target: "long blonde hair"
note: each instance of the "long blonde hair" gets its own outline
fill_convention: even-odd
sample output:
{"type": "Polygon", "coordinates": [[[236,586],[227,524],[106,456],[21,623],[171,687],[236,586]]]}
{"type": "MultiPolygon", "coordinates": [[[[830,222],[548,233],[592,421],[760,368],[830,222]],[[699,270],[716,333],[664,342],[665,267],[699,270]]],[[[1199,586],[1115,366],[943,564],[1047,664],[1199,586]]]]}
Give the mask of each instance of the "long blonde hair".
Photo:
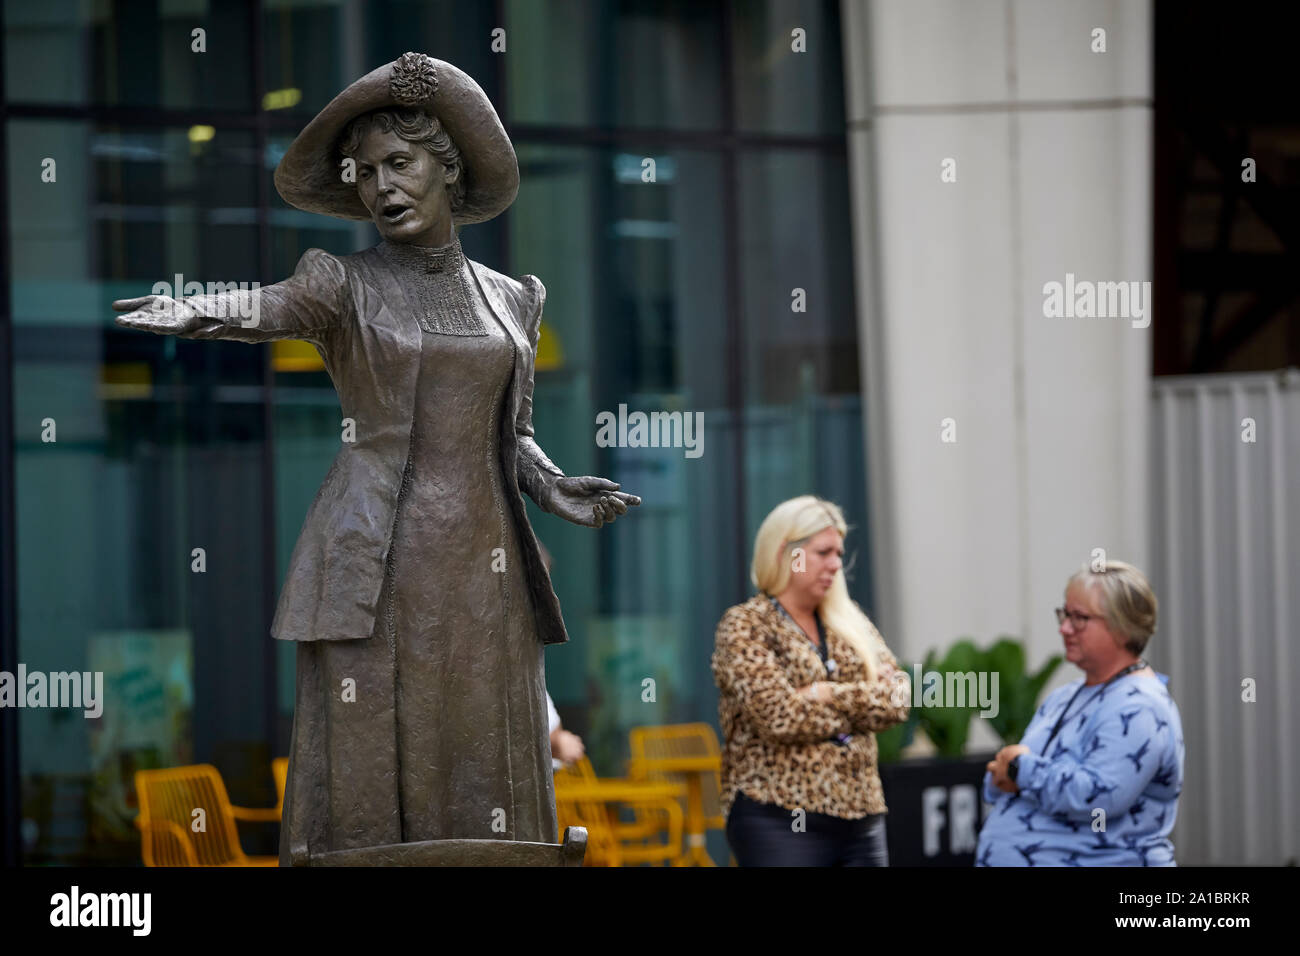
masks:
{"type": "MultiPolygon", "coordinates": [[[[756,588],[770,596],[776,597],[787,588],[792,573],[793,551],[827,528],[832,526],[843,536],[847,536],[848,528],[840,508],[833,503],[812,495],[803,495],[783,502],[775,507],[762,522],[756,535],[751,568],[751,579],[756,588]]],[[[842,567],[835,575],[817,610],[826,627],[845,639],[865,665],[868,680],[874,680],[878,670],[878,657],[875,646],[876,632],[869,619],[849,596],[842,567]]]]}

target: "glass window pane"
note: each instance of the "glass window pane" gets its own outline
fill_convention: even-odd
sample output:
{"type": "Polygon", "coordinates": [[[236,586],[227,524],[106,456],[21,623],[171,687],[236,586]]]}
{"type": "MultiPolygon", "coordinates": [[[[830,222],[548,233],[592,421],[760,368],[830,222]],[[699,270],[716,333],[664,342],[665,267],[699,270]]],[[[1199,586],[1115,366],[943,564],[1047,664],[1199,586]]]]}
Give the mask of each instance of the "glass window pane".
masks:
{"type": "Polygon", "coordinates": [[[304,123],[353,81],[409,51],[423,52],[447,61],[469,74],[495,102],[500,57],[491,50],[491,31],[497,25],[492,4],[466,3],[461,0],[367,0],[365,4],[340,0],[264,0],[264,51],[267,90],[263,107],[302,117],[304,123]]]}
{"type": "Polygon", "coordinates": [[[747,0],[735,3],[734,59],[737,126],[746,131],[789,134],[842,134],[845,127],[841,42],[837,0],[747,0]]]}
{"type": "Polygon", "coordinates": [[[262,0],[264,85],[262,109],[300,114],[309,119],[352,81],[373,68],[360,62],[360,38],[355,27],[357,5],[338,0],[262,0]]]}
{"type": "Polygon", "coordinates": [[[508,77],[508,108],[511,122],[586,126],[715,129],[723,126],[722,6],[681,0],[556,0],[542,4],[531,0],[506,0],[508,38],[514,40],[503,61],[508,77]]]}
{"type": "MultiPolygon", "coordinates": [[[[86,720],[83,708],[26,708],[19,724],[27,862],[128,862],[140,858],[131,797],[134,770],[209,760],[236,767],[245,755],[267,751],[261,690],[267,674],[265,531],[269,510],[262,492],[266,443],[261,384],[264,357],[258,349],[232,344],[188,342],[119,329],[112,324],[111,299],[150,293],[155,282],[253,281],[256,153],[249,133],[220,130],[196,143],[185,129],[102,128],[78,121],[14,121],[8,125],[8,194],[13,272],[19,659],[30,673],[102,673],[102,716],[86,720]],[[40,181],[41,158],[59,157],[54,182],[40,181]]],[[[232,774],[233,799],[254,798],[232,774]]]]}
{"type": "Polygon", "coordinates": [[[744,326],[747,525],[751,537],[772,507],[789,498],[811,492],[838,502],[857,531],[847,542],[846,572],[854,598],[867,606],[866,484],[859,374],[859,354],[854,306],[847,169],[843,155],[807,150],[768,150],[743,152],[740,161],[740,253],[744,326]]]}
{"type": "Polygon", "coordinates": [[[711,674],[692,663],[708,657],[725,577],[735,572],[734,536],[727,531],[735,481],[733,436],[726,404],[722,202],[723,160],[717,154],[683,150],[655,154],[657,181],[642,182],[642,155],[633,150],[521,145],[523,182],[509,219],[513,273],[536,273],[549,288],[533,405],[537,441],[568,474],[607,476],[646,500],[639,510],[596,535],[533,509],[534,529],[555,558],[554,577],[577,653],[548,654],[548,685],[556,699],[589,735],[588,746],[597,767],[618,767],[625,758],[627,730],[646,719],[640,692],[645,677],[657,680],[656,721],[705,719],[714,706],[711,674]],[[597,435],[597,416],[637,413],[676,413],[704,423],[698,455],[686,447],[684,431],[675,447],[630,447],[633,440],[606,448],[597,435]]]}
{"type": "MultiPolygon", "coordinates": [[[[210,127],[172,128],[117,127],[53,120],[16,120],[9,123],[9,190],[14,316],[17,324],[77,324],[117,333],[108,304],[115,298],[148,293],[155,282],[196,281],[253,281],[257,278],[255,185],[259,167],[251,133],[210,127]]],[[[174,343],[186,350],[196,343],[174,343]]]]}
{"type": "Polygon", "coordinates": [[[107,105],[136,107],[247,110],[253,103],[250,34],[252,0],[159,0],[155,3],[93,3],[65,0],[32,3],[25,0],[5,0],[5,93],[12,102],[107,105]]]}

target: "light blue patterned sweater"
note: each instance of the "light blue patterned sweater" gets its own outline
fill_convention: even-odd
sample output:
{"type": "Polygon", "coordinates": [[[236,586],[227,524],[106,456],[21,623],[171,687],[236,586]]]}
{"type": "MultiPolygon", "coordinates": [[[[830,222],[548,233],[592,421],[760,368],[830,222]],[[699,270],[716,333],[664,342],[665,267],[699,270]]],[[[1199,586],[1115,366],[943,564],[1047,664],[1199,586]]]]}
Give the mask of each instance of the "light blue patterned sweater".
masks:
{"type": "Polygon", "coordinates": [[[984,777],[984,798],[993,805],[979,835],[976,866],[1174,866],[1174,848],[1168,837],[1174,825],[1184,777],[1185,750],[1178,708],[1166,687],[1169,677],[1159,673],[1156,678],[1130,675],[1098,688],[1083,687],[1083,677],[1056,690],[1041,705],[1021,741],[1032,753],[1021,754],[1017,777],[1021,792],[1009,795],[994,787],[989,772],[984,777]],[[1043,747],[1068,703],[1070,711],[1046,754],[1043,747]]]}

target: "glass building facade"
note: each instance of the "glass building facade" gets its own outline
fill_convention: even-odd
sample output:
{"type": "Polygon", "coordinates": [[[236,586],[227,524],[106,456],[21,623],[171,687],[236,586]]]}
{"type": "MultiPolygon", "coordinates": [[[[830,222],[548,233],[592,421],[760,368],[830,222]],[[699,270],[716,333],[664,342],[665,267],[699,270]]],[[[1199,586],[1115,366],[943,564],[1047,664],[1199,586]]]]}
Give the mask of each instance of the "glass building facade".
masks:
{"type": "MultiPolygon", "coordinates": [[[[140,3],[3,0],[3,150],[3,465],[4,669],[104,674],[104,714],[93,720],[65,707],[4,710],[6,846],[23,863],[129,863],[140,860],[131,773],[138,768],[214,762],[238,805],[273,805],[270,758],[286,754],[293,712],[294,647],[267,634],[284,572],[307,508],[339,447],[342,415],[331,383],[312,347],[183,341],[117,329],[109,303],[178,281],[279,281],[312,246],[343,255],[376,243],[374,227],[298,212],[278,198],[271,174],[292,137],[348,82],[411,49],[457,64],[485,87],[517,147],[520,197],[504,216],[461,232],[467,255],[506,274],[537,274],[549,290],[536,375],[534,424],[540,445],[570,475],[606,475],[645,499],[626,519],[594,532],[530,508],[534,530],[554,557],[553,577],[572,641],[547,651],[547,683],[567,726],[583,737],[598,773],[621,775],[631,726],[718,719],[709,661],[718,616],[749,595],[749,549],[759,522],[778,501],[810,491],[840,502],[851,524],[848,577],[853,597],[871,611],[859,355],[855,322],[838,3],[833,0],[737,0],[733,3],[615,0],[371,0],[156,0],[140,3]],[[601,447],[596,415],[622,408],[703,414],[701,455],[678,448],[601,447]]],[[[274,853],[275,833],[251,829],[246,846],[274,853]]]]}

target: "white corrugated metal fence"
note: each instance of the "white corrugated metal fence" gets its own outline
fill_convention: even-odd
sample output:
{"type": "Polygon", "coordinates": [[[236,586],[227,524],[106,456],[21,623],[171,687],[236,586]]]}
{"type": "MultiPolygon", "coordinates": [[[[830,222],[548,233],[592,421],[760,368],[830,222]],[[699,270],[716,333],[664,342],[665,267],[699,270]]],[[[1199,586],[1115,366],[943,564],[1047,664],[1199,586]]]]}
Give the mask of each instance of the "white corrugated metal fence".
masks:
{"type": "Polygon", "coordinates": [[[1179,865],[1278,865],[1300,860],[1296,817],[1300,800],[1300,755],[1297,751],[1300,704],[1294,699],[1300,676],[1297,636],[1300,610],[1300,370],[1273,373],[1171,377],[1154,380],[1151,425],[1151,576],[1160,604],[1158,629],[1147,656],[1167,674],[1183,720],[1187,758],[1186,778],[1174,838],[1179,865]],[[1243,700],[1253,683],[1255,702],[1243,700]]]}

